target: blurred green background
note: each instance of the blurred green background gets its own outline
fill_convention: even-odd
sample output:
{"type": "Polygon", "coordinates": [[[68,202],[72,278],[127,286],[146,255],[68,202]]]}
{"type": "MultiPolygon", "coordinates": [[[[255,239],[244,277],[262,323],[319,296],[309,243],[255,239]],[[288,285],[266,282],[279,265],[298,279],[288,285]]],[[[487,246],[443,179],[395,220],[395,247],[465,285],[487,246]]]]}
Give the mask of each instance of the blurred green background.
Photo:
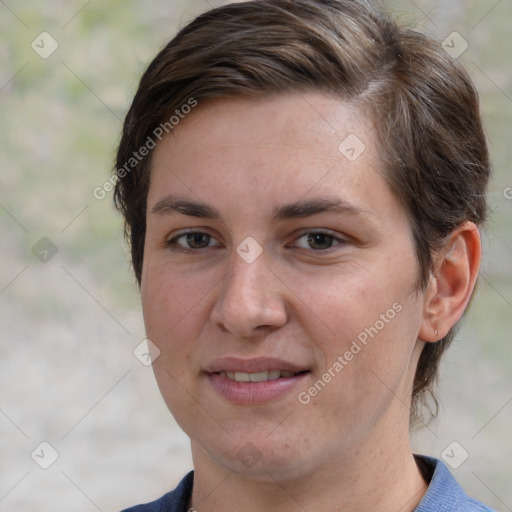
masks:
{"type": "MultiPolygon", "coordinates": [[[[153,499],[173,487],[191,466],[187,437],[175,425],[160,397],[151,372],[134,357],[133,351],[144,338],[138,294],[130,270],[120,219],[112,208],[111,194],[101,201],[94,198],[93,189],[108,180],[122,121],[142,71],[163,44],[183,25],[205,10],[228,2],[208,0],[147,1],[137,0],[48,1],[0,0],[0,324],[0,511],[111,511],[153,499]],[[43,440],[51,443],[59,456],[47,470],[36,465],[43,440]],[[50,56],[46,55],[54,39],[58,47],[50,56]]],[[[468,49],[458,58],[467,66],[480,92],[495,173],[488,195],[492,213],[485,235],[485,259],[476,298],[443,365],[440,392],[442,406],[439,420],[414,436],[415,450],[437,456],[454,440],[468,452],[468,459],[452,472],[469,493],[500,511],[512,510],[511,466],[512,454],[512,381],[511,377],[512,277],[510,259],[512,244],[512,188],[511,160],[512,136],[511,0],[476,1],[390,0],[385,3],[402,21],[430,34],[441,42],[455,30],[468,42],[468,49]]]]}

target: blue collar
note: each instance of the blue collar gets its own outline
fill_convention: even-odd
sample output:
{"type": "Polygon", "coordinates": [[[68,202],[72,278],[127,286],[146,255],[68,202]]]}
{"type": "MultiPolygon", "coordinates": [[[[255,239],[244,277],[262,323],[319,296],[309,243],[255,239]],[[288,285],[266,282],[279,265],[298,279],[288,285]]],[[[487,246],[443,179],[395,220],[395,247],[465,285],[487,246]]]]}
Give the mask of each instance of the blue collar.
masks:
{"type": "MultiPolygon", "coordinates": [[[[432,475],[428,489],[415,512],[494,512],[481,503],[467,496],[443,462],[435,458],[414,455],[421,465],[427,467],[432,475]]],[[[175,490],[170,492],[153,502],[128,509],[121,512],[188,512],[188,505],[192,492],[194,472],[190,471],[181,481],[175,490]]]]}
{"type": "Polygon", "coordinates": [[[442,461],[431,457],[421,456],[415,456],[433,469],[433,472],[428,489],[415,511],[416,512],[494,512],[490,508],[468,496],[456,481],[447,467],[442,461]]]}

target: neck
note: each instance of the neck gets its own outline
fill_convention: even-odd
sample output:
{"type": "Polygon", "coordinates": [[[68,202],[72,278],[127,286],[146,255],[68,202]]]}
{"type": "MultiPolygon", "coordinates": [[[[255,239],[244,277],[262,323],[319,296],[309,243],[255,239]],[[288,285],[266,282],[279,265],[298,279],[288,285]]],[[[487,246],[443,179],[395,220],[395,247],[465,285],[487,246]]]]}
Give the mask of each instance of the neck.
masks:
{"type": "Polygon", "coordinates": [[[191,506],[198,512],[212,512],[220,510],[238,510],[242,512],[260,512],[270,510],[277,512],[302,512],[312,510],[334,511],[343,506],[343,512],[365,512],[376,510],[383,512],[412,512],[421,500],[427,488],[424,480],[411,452],[408,429],[395,430],[392,440],[387,435],[387,443],[383,444],[382,432],[375,437],[375,442],[369,442],[351,453],[334,453],[330,459],[323,461],[319,467],[296,474],[291,478],[282,477],[269,470],[254,476],[237,474],[219,465],[203,450],[193,442],[192,447],[195,471],[191,506]]]}

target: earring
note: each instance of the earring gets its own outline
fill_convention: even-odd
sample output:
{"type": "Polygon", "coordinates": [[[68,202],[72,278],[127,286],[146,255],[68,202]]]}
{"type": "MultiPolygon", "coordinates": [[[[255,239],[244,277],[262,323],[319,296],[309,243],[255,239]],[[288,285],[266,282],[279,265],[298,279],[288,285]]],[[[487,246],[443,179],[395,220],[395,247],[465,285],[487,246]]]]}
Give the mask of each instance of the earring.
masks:
{"type": "Polygon", "coordinates": [[[438,330],[436,329],[435,328],[434,332],[437,337],[438,334],[438,330]]]}

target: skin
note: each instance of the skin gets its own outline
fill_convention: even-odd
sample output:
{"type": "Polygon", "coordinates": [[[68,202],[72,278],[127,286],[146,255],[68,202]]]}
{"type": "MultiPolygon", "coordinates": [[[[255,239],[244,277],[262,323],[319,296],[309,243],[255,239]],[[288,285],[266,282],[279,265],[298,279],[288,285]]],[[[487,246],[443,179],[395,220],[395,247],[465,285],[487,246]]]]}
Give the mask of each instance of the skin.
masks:
{"type": "Polygon", "coordinates": [[[406,511],[415,509],[426,489],[409,445],[409,404],[415,368],[424,343],[439,340],[460,319],[473,289],[480,260],[480,241],[477,228],[469,222],[457,230],[437,258],[436,270],[425,290],[416,290],[418,271],[409,219],[383,178],[375,127],[364,113],[338,99],[315,93],[258,99],[232,98],[201,103],[154,150],[148,199],[147,227],[141,290],[146,333],[161,352],[153,363],[156,379],[167,406],[191,440],[195,473],[192,506],[200,512],[219,510],[258,511],[348,510],[406,511]],[[311,370],[296,389],[277,400],[260,405],[231,404],[214,389],[203,370],[213,360],[224,356],[280,358],[311,370]],[[299,402],[297,393],[306,391],[349,349],[356,337],[396,304],[402,308],[306,405],[299,402]],[[327,198],[344,201],[354,208],[340,212],[330,211],[273,221],[273,208],[293,202],[327,198]],[[170,197],[207,204],[220,212],[221,220],[185,215],[161,204],[170,197]],[[354,134],[366,145],[363,153],[352,162],[337,148],[349,134],[354,134]],[[262,253],[250,264],[235,251],[249,235],[261,245],[262,253]],[[239,455],[249,444],[258,461],[248,466],[239,455]],[[182,235],[186,229],[203,234],[192,247],[182,235]],[[307,233],[320,230],[329,234],[308,241],[307,233]]]}

